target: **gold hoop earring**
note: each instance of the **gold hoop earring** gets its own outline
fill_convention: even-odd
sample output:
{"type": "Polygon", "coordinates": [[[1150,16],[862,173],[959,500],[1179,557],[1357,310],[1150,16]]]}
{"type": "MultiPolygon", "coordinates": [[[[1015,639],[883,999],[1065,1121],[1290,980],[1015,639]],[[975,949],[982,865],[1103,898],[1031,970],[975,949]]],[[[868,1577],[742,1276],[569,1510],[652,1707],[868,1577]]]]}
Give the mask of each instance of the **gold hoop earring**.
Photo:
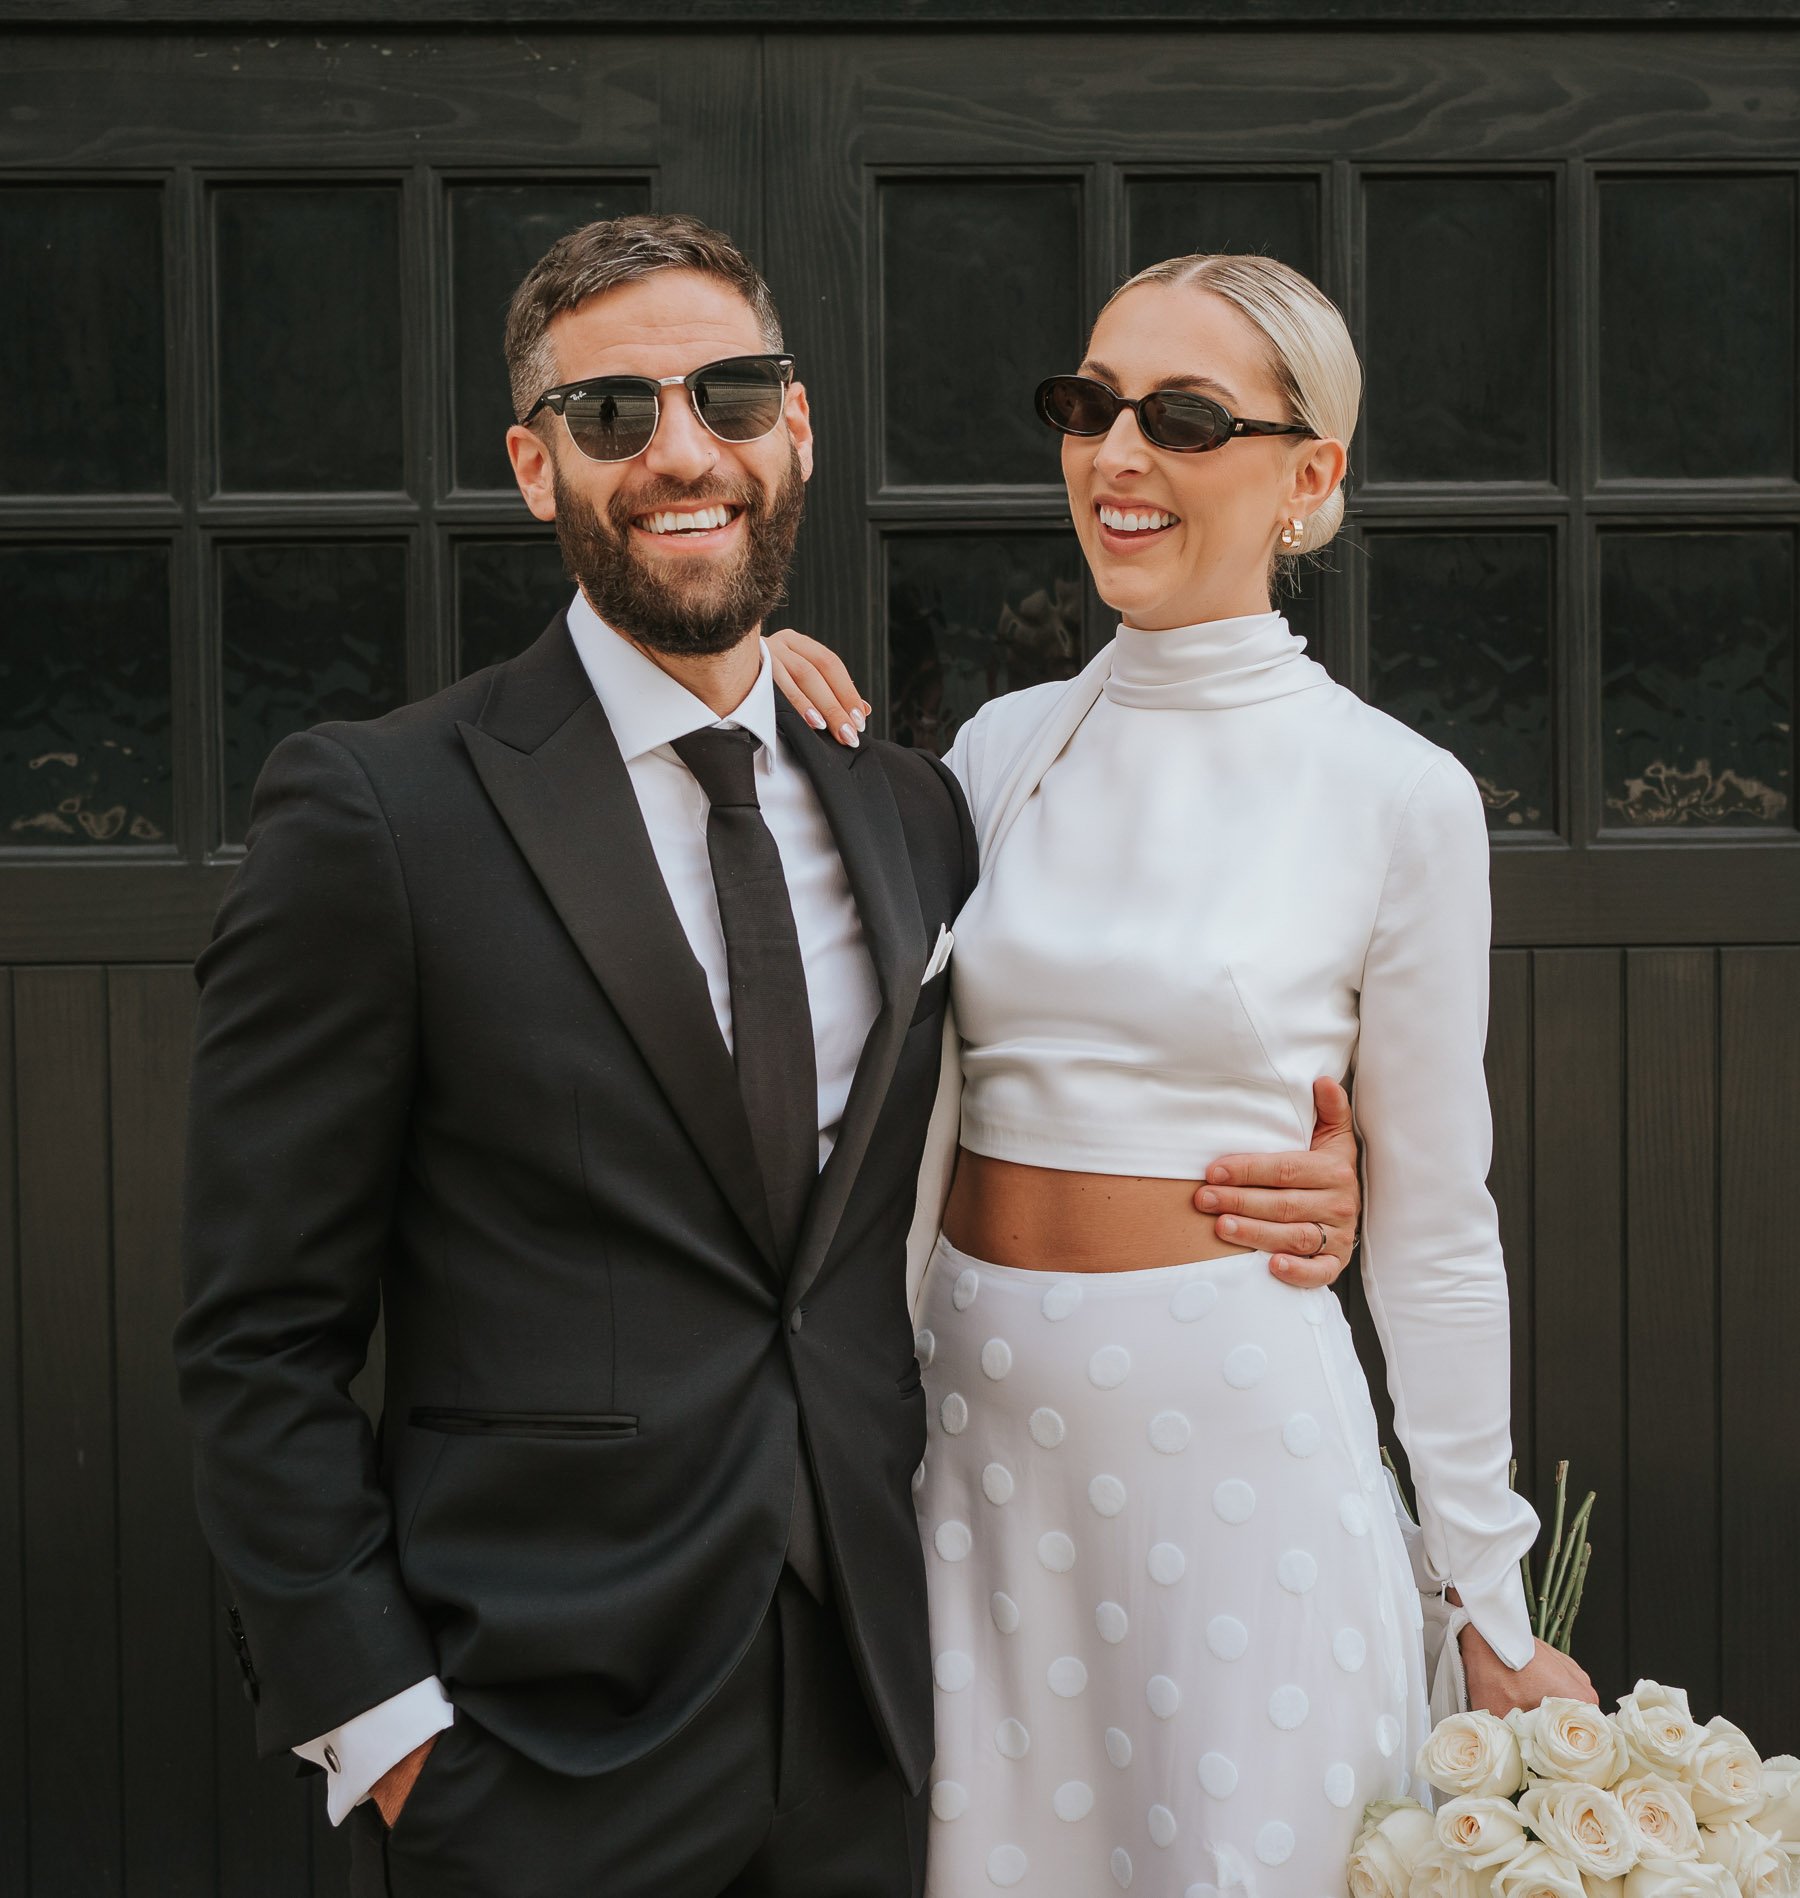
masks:
{"type": "Polygon", "coordinates": [[[1279,541],[1284,548],[1292,548],[1298,545],[1304,533],[1304,520],[1299,517],[1294,517],[1280,530],[1279,541]]]}

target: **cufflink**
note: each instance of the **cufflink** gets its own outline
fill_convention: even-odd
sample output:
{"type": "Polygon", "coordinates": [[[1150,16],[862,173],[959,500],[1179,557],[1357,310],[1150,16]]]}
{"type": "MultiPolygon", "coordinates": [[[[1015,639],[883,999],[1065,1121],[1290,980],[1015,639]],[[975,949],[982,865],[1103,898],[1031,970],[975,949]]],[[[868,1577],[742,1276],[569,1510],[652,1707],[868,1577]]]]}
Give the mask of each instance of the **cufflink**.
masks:
{"type": "Polygon", "coordinates": [[[328,1742],[323,1749],[325,1765],[330,1772],[335,1774],[341,1771],[341,1762],[334,1745],[328,1742]]]}

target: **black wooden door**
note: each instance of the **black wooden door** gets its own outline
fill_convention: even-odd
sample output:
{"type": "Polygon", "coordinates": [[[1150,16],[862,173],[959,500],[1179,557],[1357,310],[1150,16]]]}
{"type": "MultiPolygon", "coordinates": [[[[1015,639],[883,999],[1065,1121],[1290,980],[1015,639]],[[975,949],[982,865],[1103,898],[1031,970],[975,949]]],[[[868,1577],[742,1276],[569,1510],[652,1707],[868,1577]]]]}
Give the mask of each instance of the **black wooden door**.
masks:
{"type": "Polygon", "coordinates": [[[1316,276],[1347,312],[1368,370],[1364,423],[1352,453],[1350,531],[1305,579],[1290,615],[1338,677],[1459,754],[1483,786],[1494,844],[1496,1173],[1515,1297],[1517,1447],[1540,1495],[1558,1456],[1602,1494],[1580,1647],[1606,1696],[1652,1673],[1782,1745],[1800,1735],[1800,1652],[1771,1563],[1800,1554],[1800,1434],[1783,1427],[1784,1354],[1800,1323],[1800,1245],[1783,1205],[1800,1098],[1800,838],[1795,827],[1798,36],[1783,32],[1157,31],[1120,28],[1022,40],[1010,34],[797,36],[770,46],[768,247],[823,436],[801,590],[815,627],[853,648],[897,735],[936,745],[991,691],[1073,670],[1112,626],[1085,592],[1052,442],[1028,408],[1038,378],[1075,365],[1098,302],[1134,268],[1195,249],[1265,250],[1316,276]]]}
{"type": "Polygon", "coordinates": [[[299,0],[240,0],[258,27],[184,26],[208,9],[155,0],[129,30],[0,28],[0,1156],[0,1668],[0,1891],[273,1898],[342,1888],[314,1786],[256,1765],[189,1492],[169,1369],[191,959],[239,850],[248,784],[283,731],[423,693],[526,639],[564,591],[554,551],[506,483],[498,325],[511,282],[555,233],[590,214],[650,204],[712,217],[764,259],[813,395],[821,442],[794,617],[850,652],[891,730],[935,745],[989,692],[1069,668],[1109,630],[1083,583],[1049,452],[1023,399],[1131,265],[1199,245],[1266,248],[1315,272],[1348,309],[1370,372],[1348,533],[1292,609],[1336,673],[1458,751],[1485,784],[1496,838],[1495,1171],[1515,1283],[1519,1447],[1534,1470],[1565,1453],[1604,1495],[1582,1649],[1608,1692],[1655,1672],[1743,1720],[1767,1750],[1800,1743],[1800,1659],[1781,1582],[1800,1560],[1800,1435],[1787,1426],[1786,1371],[1800,1323],[1800,1246],[1786,1192],[1800,1120],[1800,861],[1794,827],[1796,250],[1800,30],[1647,26],[1479,33],[1433,23],[1429,0],[1371,3],[1409,28],[1348,29],[1341,0],[1286,29],[631,30],[592,24],[623,4],[496,5],[358,0],[307,15],[299,0]]]}

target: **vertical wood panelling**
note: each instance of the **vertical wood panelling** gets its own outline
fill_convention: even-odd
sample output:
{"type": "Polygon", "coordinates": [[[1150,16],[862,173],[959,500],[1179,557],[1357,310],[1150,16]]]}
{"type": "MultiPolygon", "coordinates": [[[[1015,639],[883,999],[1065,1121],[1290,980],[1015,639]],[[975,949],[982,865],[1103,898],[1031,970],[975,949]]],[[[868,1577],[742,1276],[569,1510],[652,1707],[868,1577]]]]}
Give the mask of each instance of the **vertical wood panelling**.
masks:
{"type": "Polygon", "coordinates": [[[118,1405],[120,1628],[125,1667],[122,1704],[123,1827],[132,1898],[189,1898],[214,1886],[212,1749],[193,1743],[212,1728],[211,1646],[219,1637],[209,1607],[210,1562],[194,1518],[186,1428],[179,1412],[169,1341],[180,1307],[179,1237],[185,1083],[195,995],[191,974],[181,968],[127,968],[111,971],[109,986],[114,1294],[118,1405]]]}
{"type": "Polygon", "coordinates": [[[115,1427],[109,1244],[106,974],[97,968],[24,969],[15,976],[16,1079],[19,1120],[19,1253],[23,1354],[25,1609],[29,1711],[32,1890],[60,1898],[111,1898],[122,1890],[115,1427]]]}
{"type": "Polygon", "coordinates": [[[26,1555],[22,1516],[22,1409],[17,1226],[12,976],[0,969],[0,1892],[25,1892],[30,1820],[27,1795],[24,1592],[26,1555]]]}
{"type": "Polygon", "coordinates": [[[1494,1147],[1489,1182],[1497,1207],[1510,1291],[1514,1453],[1523,1472],[1534,1468],[1532,1342],[1534,1298],[1531,1204],[1531,961],[1529,952],[1507,949],[1492,956],[1489,1024],[1486,1065],[1494,1125],[1494,1147]]]}
{"type": "Polygon", "coordinates": [[[1630,1688],[1625,1555],[1626,1516],[1622,1101],[1622,958],[1615,951],[1538,951],[1533,970],[1533,1147],[1535,1454],[1530,1492],[1540,1503],[1549,1497],[1554,1462],[1567,1457],[1576,1491],[1597,1490],[1594,1553],[1579,1631],[1580,1656],[1605,1701],[1630,1688]]]}
{"type": "Polygon", "coordinates": [[[1685,1684],[1700,1718],[1719,1710],[1718,1534],[1715,1201],[1716,1185],[1716,957],[1714,951],[1633,950],[1626,957],[1627,1296],[1626,1300],[1627,1430],[1626,1552],[1630,1593],[1630,1665],[1636,1674],[1685,1684]]]}
{"type": "Polygon", "coordinates": [[[1726,1641],[1722,1685],[1724,1707],[1765,1752],[1800,1750],[1800,1688],[1793,1576],[1800,1553],[1800,1431],[1795,1418],[1795,1353],[1800,1334],[1800,1249],[1793,1203],[1796,1102],[1800,1094],[1800,948],[1734,948],[1722,951],[1720,1013],[1720,1391],[1721,1605],[1726,1641]]]}

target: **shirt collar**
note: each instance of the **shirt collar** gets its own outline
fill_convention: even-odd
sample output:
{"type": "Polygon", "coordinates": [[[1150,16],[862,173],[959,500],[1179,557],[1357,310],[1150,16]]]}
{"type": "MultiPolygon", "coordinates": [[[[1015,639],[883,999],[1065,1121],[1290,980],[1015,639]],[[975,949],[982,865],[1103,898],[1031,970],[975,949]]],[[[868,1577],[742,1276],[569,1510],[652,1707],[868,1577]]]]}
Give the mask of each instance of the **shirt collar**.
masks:
{"type": "Polygon", "coordinates": [[[599,617],[579,589],[567,612],[568,631],[626,762],[669,744],[687,733],[716,725],[747,728],[761,742],[756,761],[760,769],[773,770],[778,756],[778,734],[771,659],[766,643],[761,641],[761,665],[756,679],[744,701],[723,720],[711,708],[599,617]]]}

